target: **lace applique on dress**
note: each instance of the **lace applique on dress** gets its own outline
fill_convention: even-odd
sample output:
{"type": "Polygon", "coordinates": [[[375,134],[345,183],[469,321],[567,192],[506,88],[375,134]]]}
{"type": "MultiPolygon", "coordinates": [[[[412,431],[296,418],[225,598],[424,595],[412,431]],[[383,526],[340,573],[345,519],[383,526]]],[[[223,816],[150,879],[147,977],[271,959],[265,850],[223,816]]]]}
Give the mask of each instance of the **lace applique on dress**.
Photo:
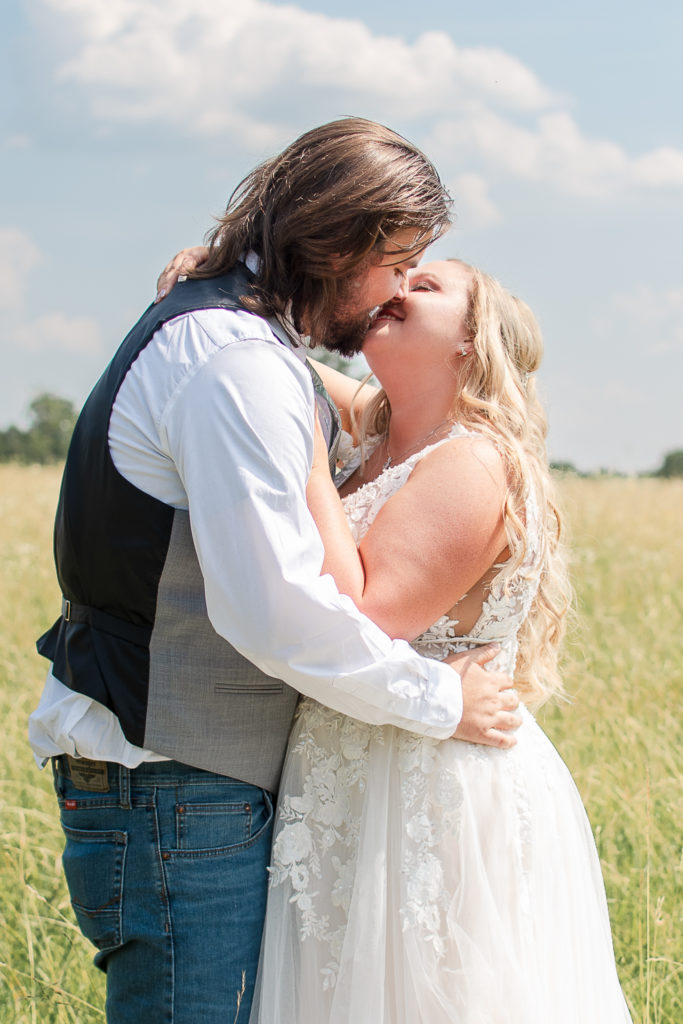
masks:
{"type": "Polygon", "coordinates": [[[279,806],[279,830],[273,846],[269,885],[276,886],[288,879],[292,889],[290,900],[300,911],[300,939],[314,938],[329,945],[329,959],[323,968],[325,988],[334,984],[354,880],[354,869],[361,822],[353,807],[365,792],[370,742],[382,742],[382,727],[374,728],[324,707],[311,700],[303,699],[297,712],[296,741],[289,756],[301,758],[307,769],[300,795],[285,794],[279,806]],[[317,901],[320,892],[324,893],[325,913],[319,913],[317,901]]]}

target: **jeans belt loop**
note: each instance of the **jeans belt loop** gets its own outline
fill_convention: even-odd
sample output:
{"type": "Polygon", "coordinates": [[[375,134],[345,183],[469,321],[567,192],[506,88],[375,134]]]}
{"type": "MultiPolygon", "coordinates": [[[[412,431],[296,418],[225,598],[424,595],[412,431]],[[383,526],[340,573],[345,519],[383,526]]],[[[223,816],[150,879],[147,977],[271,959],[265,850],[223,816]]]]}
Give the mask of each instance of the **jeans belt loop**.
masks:
{"type": "Polygon", "coordinates": [[[119,781],[120,805],[123,809],[130,810],[132,806],[131,799],[130,770],[123,765],[119,765],[119,781]]]}

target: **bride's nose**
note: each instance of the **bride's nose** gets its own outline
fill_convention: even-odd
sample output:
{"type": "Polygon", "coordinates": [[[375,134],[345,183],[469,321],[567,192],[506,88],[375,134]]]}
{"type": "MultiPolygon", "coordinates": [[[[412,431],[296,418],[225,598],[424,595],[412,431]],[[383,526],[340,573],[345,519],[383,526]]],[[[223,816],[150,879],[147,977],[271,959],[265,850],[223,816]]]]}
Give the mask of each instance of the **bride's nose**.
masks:
{"type": "Polygon", "coordinates": [[[409,290],[409,286],[407,274],[405,271],[400,271],[400,281],[399,286],[391,301],[395,303],[397,302],[401,302],[407,297],[409,290]]]}

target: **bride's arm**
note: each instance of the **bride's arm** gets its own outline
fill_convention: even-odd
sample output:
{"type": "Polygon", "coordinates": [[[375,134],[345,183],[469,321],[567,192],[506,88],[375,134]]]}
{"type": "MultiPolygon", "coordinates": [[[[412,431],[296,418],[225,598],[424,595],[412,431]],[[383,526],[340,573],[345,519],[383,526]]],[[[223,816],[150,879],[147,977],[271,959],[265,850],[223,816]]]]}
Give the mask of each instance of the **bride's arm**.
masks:
{"type": "Polygon", "coordinates": [[[327,391],[340,413],[343,429],[349,433],[353,433],[350,414],[351,404],[355,406],[356,416],[360,416],[368,402],[377,394],[378,388],[368,383],[362,384],[358,380],[315,359],[309,359],[310,362],[318,373],[327,391]]]}
{"type": "MultiPolygon", "coordinates": [[[[326,548],[322,571],[332,574],[340,591],[350,596],[357,606],[394,638],[414,639],[455,603],[494,561],[506,544],[501,512],[506,485],[499,456],[490,446],[477,452],[467,438],[443,446],[425,458],[413,472],[407,483],[384,505],[358,549],[349,530],[339,497],[329,475],[326,444],[318,425],[315,444],[314,463],[307,490],[308,502],[326,548]],[[439,493],[440,480],[455,469],[471,476],[439,493]],[[459,543],[465,544],[460,556],[456,550],[459,543]]],[[[445,659],[461,676],[463,715],[453,738],[506,748],[515,745],[514,731],[522,723],[515,711],[519,703],[508,676],[486,670],[486,664],[497,652],[494,645],[450,655],[445,659]]]]}
{"type": "MultiPolygon", "coordinates": [[[[323,571],[332,574],[339,589],[390,636],[411,640],[422,633],[474,586],[501,555],[507,544],[502,512],[506,491],[504,468],[500,456],[489,442],[461,437],[434,450],[418,464],[405,484],[384,504],[358,548],[354,542],[339,499],[326,467],[322,448],[316,457],[306,497],[326,548],[323,571]]],[[[317,445],[324,445],[321,433],[317,445]]]]}

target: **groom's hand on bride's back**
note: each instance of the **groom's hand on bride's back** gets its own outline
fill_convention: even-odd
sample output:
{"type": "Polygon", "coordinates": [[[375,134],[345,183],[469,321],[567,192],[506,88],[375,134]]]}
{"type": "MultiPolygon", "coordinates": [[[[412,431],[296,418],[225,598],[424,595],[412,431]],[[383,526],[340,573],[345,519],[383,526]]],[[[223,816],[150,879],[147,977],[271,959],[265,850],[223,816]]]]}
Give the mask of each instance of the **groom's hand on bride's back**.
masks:
{"type": "Polygon", "coordinates": [[[519,705],[519,697],[513,689],[513,681],[504,673],[486,670],[485,664],[495,656],[499,649],[497,645],[488,645],[478,650],[466,651],[451,656],[446,660],[459,673],[462,683],[463,705],[463,715],[454,735],[456,739],[503,748],[512,747],[516,742],[514,732],[521,724],[521,717],[517,712],[519,705]]]}

